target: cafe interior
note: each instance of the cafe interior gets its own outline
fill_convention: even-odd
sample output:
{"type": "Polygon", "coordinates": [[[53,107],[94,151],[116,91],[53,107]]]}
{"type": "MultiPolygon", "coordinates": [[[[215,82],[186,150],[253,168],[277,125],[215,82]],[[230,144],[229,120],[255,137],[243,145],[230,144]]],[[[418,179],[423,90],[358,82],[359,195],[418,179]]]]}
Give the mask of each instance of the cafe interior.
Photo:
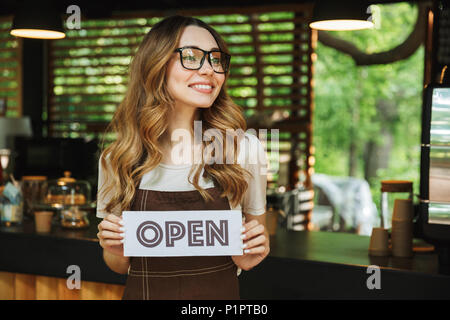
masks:
{"type": "Polygon", "coordinates": [[[196,16],[213,26],[225,39],[233,56],[227,90],[234,101],[243,108],[248,128],[254,128],[260,139],[264,138],[268,157],[266,225],[270,238],[270,253],[258,266],[239,275],[241,299],[293,300],[297,299],[450,299],[450,75],[446,68],[450,60],[450,7],[446,1],[379,1],[277,0],[209,2],[203,0],[119,1],[24,1],[3,0],[0,6],[0,300],[119,300],[123,293],[127,276],[113,272],[105,264],[97,236],[96,202],[98,183],[98,163],[101,149],[116,138],[107,127],[127,88],[128,66],[135,50],[148,30],[164,17],[176,14],[196,16]],[[317,147],[313,138],[318,83],[315,79],[318,42],[352,57],[358,66],[390,63],[407,58],[420,47],[424,47],[422,92],[417,103],[421,117],[417,182],[400,176],[386,176],[377,185],[376,202],[367,181],[362,178],[325,175],[315,170],[317,147]],[[402,2],[417,6],[417,21],[403,43],[385,52],[368,54],[332,36],[333,32],[374,28],[376,6],[402,2]],[[70,287],[67,280],[76,269],[80,273],[80,286],[70,287]]]}

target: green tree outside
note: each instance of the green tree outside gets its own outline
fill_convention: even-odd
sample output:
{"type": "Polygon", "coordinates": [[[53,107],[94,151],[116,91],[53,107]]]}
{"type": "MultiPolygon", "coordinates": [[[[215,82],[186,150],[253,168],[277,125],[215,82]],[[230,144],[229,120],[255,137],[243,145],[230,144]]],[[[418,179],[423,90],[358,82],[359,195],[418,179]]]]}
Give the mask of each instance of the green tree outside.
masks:
{"type": "MultiPolygon", "coordinates": [[[[336,176],[353,176],[369,180],[373,199],[379,209],[381,180],[395,179],[400,180],[412,180],[414,184],[414,193],[418,194],[420,178],[420,151],[421,115],[424,63],[424,49],[423,45],[409,58],[391,64],[367,66],[356,66],[352,58],[318,42],[316,51],[317,57],[315,64],[315,79],[314,142],[316,153],[315,172],[336,176]],[[380,157],[378,166],[374,172],[367,172],[368,161],[375,158],[367,156],[367,149],[370,144],[378,146],[384,153],[380,157]],[[357,162],[350,164],[349,153],[352,143],[355,148],[357,162]],[[389,148],[390,138],[393,145],[389,148]]],[[[361,50],[372,53],[388,50],[402,43],[413,29],[418,14],[417,5],[406,3],[379,5],[381,20],[380,29],[339,32],[332,32],[333,36],[352,42],[361,50]]]]}

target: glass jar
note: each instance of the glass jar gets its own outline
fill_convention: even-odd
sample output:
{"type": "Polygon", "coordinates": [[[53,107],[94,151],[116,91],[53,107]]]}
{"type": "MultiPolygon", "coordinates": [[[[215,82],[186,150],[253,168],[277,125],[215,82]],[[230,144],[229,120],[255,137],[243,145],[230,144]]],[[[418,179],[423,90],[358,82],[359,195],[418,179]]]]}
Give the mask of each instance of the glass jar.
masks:
{"type": "Polygon", "coordinates": [[[0,149],[0,166],[2,169],[2,175],[0,178],[0,183],[4,184],[7,179],[6,171],[10,162],[11,150],[7,149],[0,149]]]}
{"type": "Polygon", "coordinates": [[[42,202],[47,192],[46,188],[47,188],[47,176],[23,176],[21,182],[22,180],[22,190],[24,201],[24,215],[33,218],[34,207],[36,204],[42,202]]]}
{"type": "Polygon", "coordinates": [[[381,182],[381,200],[380,204],[381,208],[381,223],[380,227],[390,229],[392,225],[392,220],[393,208],[395,199],[413,199],[413,181],[395,180],[386,180],[381,182]]]}
{"type": "Polygon", "coordinates": [[[66,171],[63,178],[53,180],[48,182],[47,191],[46,195],[44,199],[45,205],[49,206],[59,213],[60,222],[62,227],[74,229],[86,228],[89,224],[88,213],[92,205],[91,196],[91,187],[89,182],[75,179],[70,176],[70,172],[66,171]]]}
{"type": "Polygon", "coordinates": [[[23,200],[19,184],[15,185],[9,182],[4,186],[0,186],[0,221],[2,225],[9,227],[13,225],[21,224],[23,219],[23,200]]]}

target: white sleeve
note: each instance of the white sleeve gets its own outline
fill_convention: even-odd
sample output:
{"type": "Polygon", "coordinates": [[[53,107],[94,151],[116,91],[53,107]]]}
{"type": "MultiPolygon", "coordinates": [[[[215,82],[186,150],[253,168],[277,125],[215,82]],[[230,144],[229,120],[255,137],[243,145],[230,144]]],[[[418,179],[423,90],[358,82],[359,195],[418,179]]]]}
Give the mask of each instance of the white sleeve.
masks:
{"type": "Polygon", "coordinates": [[[251,172],[252,176],[248,182],[248,188],[244,195],[242,203],[242,212],[245,213],[255,215],[260,215],[265,213],[266,199],[267,175],[267,169],[268,163],[265,149],[258,137],[251,134],[245,134],[248,138],[248,143],[245,149],[246,154],[244,159],[246,159],[244,168],[251,172]]]}
{"type": "MultiPolygon", "coordinates": [[[[101,194],[100,195],[100,190],[103,185],[105,180],[104,173],[105,167],[104,169],[101,162],[101,158],[100,157],[98,168],[98,178],[97,201],[97,205],[96,216],[100,218],[103,218],[111,212],[107,212],[105,208],[107,203],[108,203],[112,196],[112,192],[109,193],[105,195],[101,194]]],[[[111,213],[112,213],[118,216],[121,214],[119,205],[113,209],[111,213]]]]}

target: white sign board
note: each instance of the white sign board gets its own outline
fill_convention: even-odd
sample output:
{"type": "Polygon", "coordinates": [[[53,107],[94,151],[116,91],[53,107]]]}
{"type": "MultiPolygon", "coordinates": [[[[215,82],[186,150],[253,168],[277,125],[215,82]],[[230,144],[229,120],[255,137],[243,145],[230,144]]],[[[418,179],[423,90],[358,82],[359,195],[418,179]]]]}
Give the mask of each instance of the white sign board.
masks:
{"type": "Polygon", "coordinates": [[[124,256],[214,256],[239,255],[243,254],[241,235],[242,215],[240,210],[193,210],[191,211],[124,211],[122,217],[125,229],[124,256]]]}

